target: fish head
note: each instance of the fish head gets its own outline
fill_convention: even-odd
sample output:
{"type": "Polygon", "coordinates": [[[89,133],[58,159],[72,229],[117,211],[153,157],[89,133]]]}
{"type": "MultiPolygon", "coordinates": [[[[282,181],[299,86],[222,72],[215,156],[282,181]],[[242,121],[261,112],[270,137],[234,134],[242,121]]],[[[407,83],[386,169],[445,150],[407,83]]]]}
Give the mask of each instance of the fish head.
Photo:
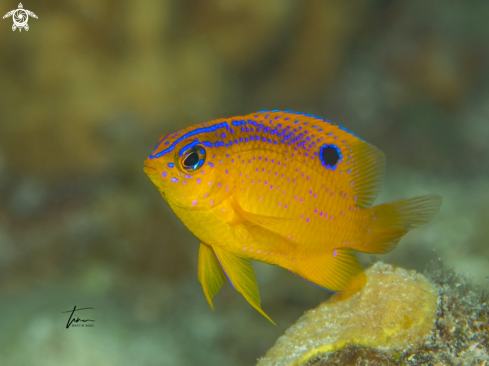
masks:
{"type": "Polygon", "coordinates": [[[161,137],[152,154],[144,161],[144,171],[170,205],[189,210],[208,210],[216,207],[231,195],[232,181],[218,156],[219,152],[203,135],[193,136],[187,128],[174,134],[168,134],[161,137]]]}

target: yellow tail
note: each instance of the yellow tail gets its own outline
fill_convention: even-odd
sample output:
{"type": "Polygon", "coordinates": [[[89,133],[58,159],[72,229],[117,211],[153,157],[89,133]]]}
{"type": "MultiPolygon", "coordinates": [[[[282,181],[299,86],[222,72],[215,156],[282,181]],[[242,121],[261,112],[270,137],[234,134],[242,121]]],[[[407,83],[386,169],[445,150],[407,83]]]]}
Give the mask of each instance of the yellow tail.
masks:
{"type": "Polygon", "coordinates": [[[358,248],[353,248],[367,253],[384,254],[390,252],[397,244],[402,237],[409,231],[431,221],[435,214],[439,211],[442,201],[442,197],[435,195],[428,195],[408,199],[404,199],[376,206],[365,210],[365,214],[368,215],[366,239],[364,241],[365,245],[358,248]]]}

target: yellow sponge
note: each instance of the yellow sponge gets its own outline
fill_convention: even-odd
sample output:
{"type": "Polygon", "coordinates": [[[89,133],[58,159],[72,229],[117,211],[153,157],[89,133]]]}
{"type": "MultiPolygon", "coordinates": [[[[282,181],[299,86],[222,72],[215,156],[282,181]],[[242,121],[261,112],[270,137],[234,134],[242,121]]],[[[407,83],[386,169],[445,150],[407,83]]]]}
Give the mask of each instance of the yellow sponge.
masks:
{"type": "Polygon", "coordinates": [[[343,347],[353,345],[378,349],[401,350],[421,342],[434,328],[438,306],[438,295],[436,287],[421,274],[378,262],[367,271],[368,282],[361,291],[343,301],[337,294],[315,309],[309,311],[290,328],[285,333],[258,363],[258,366],[279,366],[300,365],[322,354],[334,351],[343,347]]]}

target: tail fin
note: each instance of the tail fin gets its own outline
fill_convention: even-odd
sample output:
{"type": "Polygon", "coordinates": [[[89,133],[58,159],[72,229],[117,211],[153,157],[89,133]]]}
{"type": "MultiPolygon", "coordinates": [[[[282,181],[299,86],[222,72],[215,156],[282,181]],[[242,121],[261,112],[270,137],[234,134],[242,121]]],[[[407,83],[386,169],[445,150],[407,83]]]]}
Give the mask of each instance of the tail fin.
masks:
{"type": "Polygon", "coordinates": [[[393,249],[404,235],[413,228],[417,228],[430,221],[439,210],[443,199],[439,196],[433,195],[427,195],[408,199],[404,199],[376,206],[365,211],[369,216],[367,226],[368,230],[366,244],[361,250],[368,253],[383,254],[387,253],[393,249]]]}

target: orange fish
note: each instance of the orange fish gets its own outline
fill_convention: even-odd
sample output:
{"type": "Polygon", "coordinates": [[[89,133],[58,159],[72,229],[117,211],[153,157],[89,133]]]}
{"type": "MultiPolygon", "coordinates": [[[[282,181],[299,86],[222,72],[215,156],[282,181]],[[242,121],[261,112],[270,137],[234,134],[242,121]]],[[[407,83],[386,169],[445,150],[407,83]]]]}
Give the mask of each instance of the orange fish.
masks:
{"type": "Polygon", "coordinates": [[[298,275],[307,281],[334,292],[352,293],[365,286],[366,276],[353,251],[381,254],[391,251],[408,231],[429,222],[441,206],[441,197],[432,195],[400,200],[372,207],[373,202],[379,192],[384,171],[385,157],[381,151],[347,130],[319,117],[307,114],[273,110],[201,123],[162,137],[145,163],[145,171],[178,217],[201,241],[199,256],[198,275],[208,302],[213,309],[212,299],[227,280],[256,309],[273,323],[260,307],[260,298],[253,268],[250,259],[280,266],[298,275]]]}

